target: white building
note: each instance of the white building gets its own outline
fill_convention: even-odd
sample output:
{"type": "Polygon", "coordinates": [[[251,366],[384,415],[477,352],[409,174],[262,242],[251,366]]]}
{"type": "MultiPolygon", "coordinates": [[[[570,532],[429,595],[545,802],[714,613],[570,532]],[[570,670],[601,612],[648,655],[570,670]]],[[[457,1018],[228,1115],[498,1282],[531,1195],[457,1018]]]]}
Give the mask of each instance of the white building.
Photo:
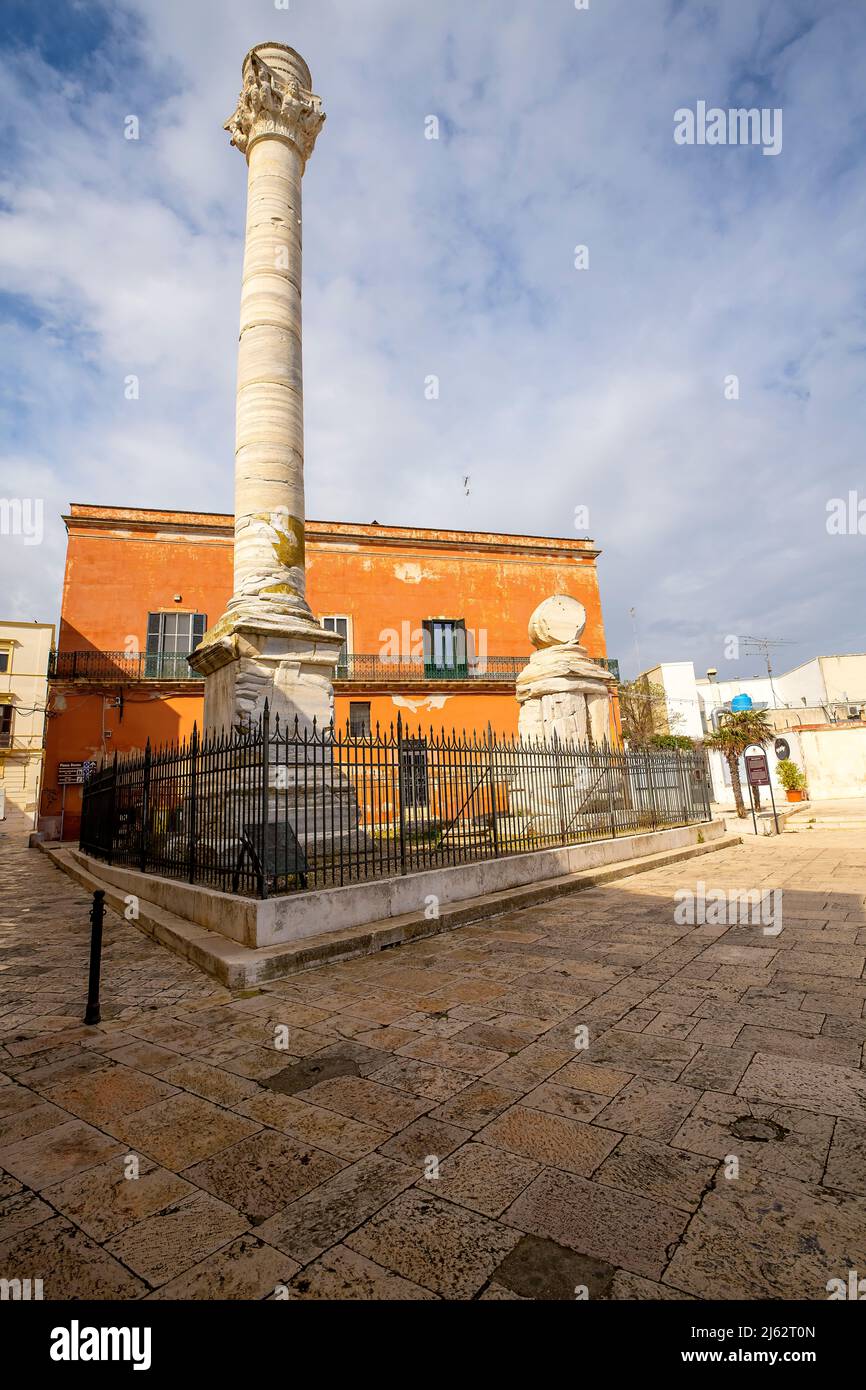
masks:
{"type": "Polygon", "coordinates": [[[737,678],[720,681],[714,676],[698,679],[695,683],[705,717],[711,720],[713,710],[729,707],[731,699],[738,694],[749,694],[754,703],[773,713],[771,721],[776,727],[793,728],[807,724],[834,724],[862,720],[866,711],[866,653],[817,657],[786,672],[765,677],[737,678]]]}
{"type": "MultiPolygon", "coordinates": [[[[789,744],[791,757],[806,774],[809,799],[866,797],[866,653],[817,657],[781,674],[719,680],[716,671],[697,679],[692,662],[662,663],[640,674],[663,690],[669,731],[699,739],[715,731],[720,713],[729,709],[736,696],[749,695],[754,708],[766,714],[769,723],[789,744]]],[[[724,806],[734,805],[728,765],[718,753],[709,754],[715,800],[724,806]]],[[[775,775],[776,755],[772,744],[766,750],[776,798],[785,799],[775,775]]]]}
{"type": "Polygon", "coordinates": [[[49,654],[54,644],[55,625],[30,622],[0,622],[0,831],[33,829],[38,802],[42,771],[49,654]]]}

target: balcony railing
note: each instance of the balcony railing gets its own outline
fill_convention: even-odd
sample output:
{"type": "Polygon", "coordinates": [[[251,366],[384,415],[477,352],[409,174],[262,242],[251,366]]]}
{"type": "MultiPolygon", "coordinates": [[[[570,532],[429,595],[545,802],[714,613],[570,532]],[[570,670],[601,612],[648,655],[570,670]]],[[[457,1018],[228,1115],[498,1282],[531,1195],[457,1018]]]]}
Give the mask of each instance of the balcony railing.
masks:
{"type": "MultiPolygon", "coordinates": [[[[383,682],[406,684],[415,683],[466,681],[490,681],[512,684],[528,660],[528,656],[491,656],[477,657],[449,666],[439,665],[422,657],[386,657],[369,654],[348,654],[339,663],[335,673],[335,680],[363,684],[383,682]]],[[[172,653],[131,655],[126,652],[87,650],[53,652],[49,664],[49,677],[58,680],[119,684],[146,681],[201,681],[201,676],[190,667],[186,655],[172,653]]],[[[619,668],[616,659],[596,658],[598,662],[619,680],[619,668]]]]}
{"type": "Polygon", "coordinates": [[[191,668],[185,654],[170,653],[154,654],[131,654],[121,651],[86,650],[53,652],[49,664],[49,678],[88,682],[128,683],[152,680],[173,681],[202,680],[201,676],[191,668]]]}
{"type": "MultiPolygon", "coordinates": [[[[353,682],[415,682],[473,680],[513,683],[520,672],[527,664],[528,656],[490,656],[478,657],[448,666],[439,665],[423,657],[384,657],[366,654],[348,654],[339,662],[334,679],[353,682]]],[[[617,660],[606,658],[592,658],[606,669],[619,681],[619,667],[617,660]]]]}
{"type": "Polygon", "coordinates": [[[367,654],[348,654],[342,658],[335,672],[335,680],[362,683],[386,682],[423,683],[431,681],[471,681],[475,680],[513,682],[528,660],[526,656],[489,656],[469,659],[448,665],[441,665],[422,657],[392,657],[367,654]]]}

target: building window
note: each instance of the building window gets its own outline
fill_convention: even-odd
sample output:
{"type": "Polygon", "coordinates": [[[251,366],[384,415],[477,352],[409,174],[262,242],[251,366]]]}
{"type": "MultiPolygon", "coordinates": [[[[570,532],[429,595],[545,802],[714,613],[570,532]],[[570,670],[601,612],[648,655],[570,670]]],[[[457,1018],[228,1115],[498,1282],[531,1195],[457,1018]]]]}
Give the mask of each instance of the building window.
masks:
{"type": "Polygon", "coordinates": [[[427,620],[423,623],[425,676],[432,679],[462,678],[467,675],[467,646],[465,620],[441,620],[427,620]]]}
{"type": "Polygon", "coordinates": [[[402,747],[402,763],[400,771],[403,804],[405,808],[421,809],[426,808],[428,801],[427,760],[427,746],[426,739],[422,737],[405,738],[402,747]]]}
{"type": "Polygon", "coordinates": [[[13,706],[9,704],[0,705],[0,748],[7,748],[11,747],[12,741],[12,726],[13,706]]]}
{"type": "Polygon", "coordinates": [[[8,671],[9,667],[9,660],[10,654],[8,649],[0,649],[0,673],[4,673],[8,671]]]}
{"type": "Polygon", "coordinates": [[[348,674],[349,667],[348,658],[348,653],[350,626],[350,620],[348,616],[332,616],[324,616],[321,621],[323,626],[326,630],[338,633],[343,639],[338,659],[337,668],[335,674],[336,678],[345,678],[348,674]]]}
{"type": "Polygon", "coordinates": [[[189,673],[187,657],[201,641],[207,626],[206,614],[171,612],[152,612],[148,616],[147,640],[145,664],[145,677],[152,678],[188,677],[189,673]]]}
{"type": "Polygon", "coordinates": [[[352,701],[349,708],[349,731],[351,736],[361,738],[369,737],[371,733],[371,706],[369,702],[356,702],[352,701]]]}

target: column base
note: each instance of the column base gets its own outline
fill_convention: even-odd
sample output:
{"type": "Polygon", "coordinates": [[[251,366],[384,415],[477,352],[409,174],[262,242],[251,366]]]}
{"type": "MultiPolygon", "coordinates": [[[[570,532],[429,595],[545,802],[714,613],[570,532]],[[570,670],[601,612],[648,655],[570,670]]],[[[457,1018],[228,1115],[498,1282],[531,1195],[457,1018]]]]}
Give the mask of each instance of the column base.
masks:
{"type": "Polygon", "coordinates": [[[327,727],[333,720],[333,677],[342,643],[340,635],[320,627],[315,621],[266,615],[252,618],[228,613],[209,633],[190,658],[190,664],[205,677],[204,726],[207,733],[249,727],[260,719],[267,699],[272,732],[279,716],[280,726],[292,732],[297,718],[299,730],[327,727]]]}
{"type": "Polygon", "coordinates": [[[266,886],[268,893],[287,892],[299,886],[332,885],[343,880],[339,865],[350,882],[372,845],[360,822],[360,810],[354,786],[342,770],[329,761],[320,744],[307,769],[297,757],[304,749],[272,744],[264,788],[260,767],[251,775],[244,763],[228,778],[218,797],[202,802],[198,809],[197,866],[230,875],[234,892],[240,883],[253,890],[266,886]]]}

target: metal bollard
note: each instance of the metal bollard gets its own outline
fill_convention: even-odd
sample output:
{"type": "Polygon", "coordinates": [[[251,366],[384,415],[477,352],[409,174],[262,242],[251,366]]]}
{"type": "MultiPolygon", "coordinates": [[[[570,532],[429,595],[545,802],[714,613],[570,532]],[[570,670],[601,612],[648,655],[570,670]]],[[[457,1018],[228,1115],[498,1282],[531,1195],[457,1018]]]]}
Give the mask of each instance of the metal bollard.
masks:
{"type": "Polygon", "coordinates": [[[94,1025],[100,1023],[100,979],[103,925],[105,904],[105,890],[96,890],[93,895],[93,903],[90,914],[91,928],[91,938],[87,1005],[84,1021],[86,1025],[94,1025]]]}

